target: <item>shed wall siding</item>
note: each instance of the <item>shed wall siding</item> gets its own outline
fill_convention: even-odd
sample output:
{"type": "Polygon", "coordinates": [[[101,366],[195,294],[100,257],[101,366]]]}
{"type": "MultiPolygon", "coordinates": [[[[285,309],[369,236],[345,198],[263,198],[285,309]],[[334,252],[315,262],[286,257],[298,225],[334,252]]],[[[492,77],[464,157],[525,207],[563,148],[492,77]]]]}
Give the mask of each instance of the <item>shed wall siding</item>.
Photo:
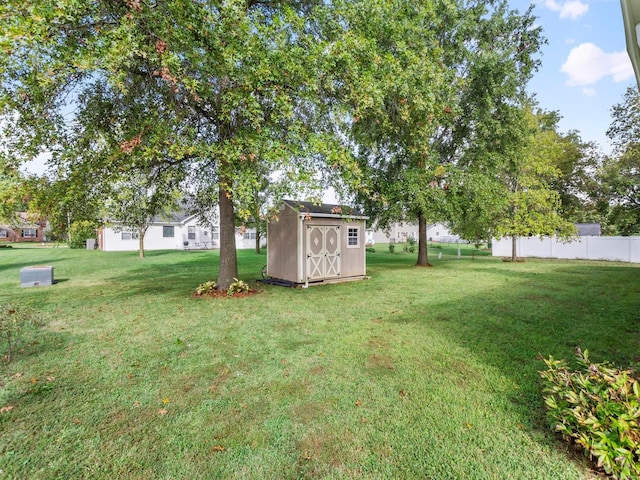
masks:
{"type": "Polygon", "coordinates": [[[297,250],[298,234],[298,230],[300,227],[300,221],[296,212],[286,206],[280,213],[277,221],[273,221],[268,225],[267,240],[267,273],[270,277],[298,283],[304,281],[299,277],[298,270],[298,254],[297,250]]]}
{"type": "MultiPolygon", "coordinates": [[[[325,218],[314,218],[304,221],[305,225],[326,226],[340,226],[340,249],[341,253],[340,258],[340,277],[347,277],[362,276],[366,274],[365,245],[365,222],[360,220],[349,220],[325,218]],[[359,247],[355,248],[348,246],[348,227],[359,227],[359,247]]],[[[304,252],[307,252],[306,237],[305,237],[304,252]]]]}

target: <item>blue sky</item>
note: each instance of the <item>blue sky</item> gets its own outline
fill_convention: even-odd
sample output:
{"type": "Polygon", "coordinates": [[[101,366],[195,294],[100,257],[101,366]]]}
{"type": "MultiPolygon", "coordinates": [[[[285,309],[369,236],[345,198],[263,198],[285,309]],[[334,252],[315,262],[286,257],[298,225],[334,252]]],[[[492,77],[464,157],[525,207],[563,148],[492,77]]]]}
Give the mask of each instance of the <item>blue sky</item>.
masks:
{"type": "MultiPolygon", "coordinates": [[[[540,107],[546,110],[556,110],[562,116],[560,131],[578,130],[583,140],[597,142],[607,154],[612,150],[605,133],[611,122],[611,107],[623,101],[623,95],[627,88],[636,84],[632,66],[627,54],[621,9],[619,0],[534,0],[534,13],[548,43],[542,47],[541,67],[529,85],[530,92],[535,93],[540,107]]],[[[528,0],[509,0],[511,7],[524,13],[532,2],[528,0]]]]}

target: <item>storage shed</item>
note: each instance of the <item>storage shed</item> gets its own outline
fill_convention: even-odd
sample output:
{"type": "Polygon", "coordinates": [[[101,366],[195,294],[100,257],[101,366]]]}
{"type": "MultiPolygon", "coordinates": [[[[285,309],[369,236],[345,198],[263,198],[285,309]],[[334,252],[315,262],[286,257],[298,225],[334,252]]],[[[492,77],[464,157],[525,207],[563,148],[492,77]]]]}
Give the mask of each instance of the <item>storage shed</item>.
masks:
{"type": "Polygon", "coordinates": [[[328,283],[358,280],[366,277],[366,255],[365,238],[367,217],[350,207],[337,205],[325,204],[317,205],[311,202],[284,200],[280,207],[278,218],[270,222],[267,229],[267,276],[276,281],[297,286],[321,283],[328,283]]]}

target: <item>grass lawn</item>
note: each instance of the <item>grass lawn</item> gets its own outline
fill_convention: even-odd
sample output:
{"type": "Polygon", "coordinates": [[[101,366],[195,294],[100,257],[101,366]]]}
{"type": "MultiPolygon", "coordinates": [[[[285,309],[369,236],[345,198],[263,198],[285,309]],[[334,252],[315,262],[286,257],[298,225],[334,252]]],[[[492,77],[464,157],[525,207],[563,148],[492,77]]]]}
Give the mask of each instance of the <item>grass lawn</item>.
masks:
{"type": "MultiPolygon", "coordinates": [[[[578,479],[595,477],[581,453],[577,455],[547,428],[538,373],[544,366],[537,355],[571,359],[575,345],[590,349],[594,362],[606,359],[625,366],[640,360],[640,270],[638,265],[597,262],[532,260],[513,265],[464,249],[460,260],[455,245],[430,250],[431,269],[414,268],[415,256],[380,245],[367,257],[370,280],[302,289],[261,286],[259,294],[248,298],[191,298],[195,286],[215,276],[219,254],[213,251],[149,252],[144,260],[127,253],[18,246],[0,250],[0,304],[12,303],[39,311],[45,326],[25,333],[22,347],[12,362],[0,365],[0,478],[23,479],[237,479],[360,478],[383,479],[578,479]],[[57,284],[51,287],[19,288],[19,269],[31,265],[53,265],[57,284]]],[[[243,250],[239,253],[240,277],[245,280],[256,280],[267,256],[243,250]]]]}

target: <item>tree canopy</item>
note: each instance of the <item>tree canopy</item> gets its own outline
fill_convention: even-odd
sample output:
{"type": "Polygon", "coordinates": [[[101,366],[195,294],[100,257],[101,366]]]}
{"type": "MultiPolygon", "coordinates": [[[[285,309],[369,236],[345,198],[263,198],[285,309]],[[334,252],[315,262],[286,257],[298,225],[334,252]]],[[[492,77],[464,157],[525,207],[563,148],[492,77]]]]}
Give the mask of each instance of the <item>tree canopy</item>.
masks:
{"type": "Polygon", "coordinates": [[[360,201],[382,227],[399,220],[417,221],[419,225],[418,265],[428,265],[426,227],[427,221],[451,220],[453,213],[448,191],[464,172],[474,168],[493,169],[501,161],[514,138],[509,116],[525,95],[524,88],[537,63],[536,55],[543,40],[529,10],[523,14],[509,9],[506,1],[478,0],[453,2],[422,2],[411,4],[401,1],[378,2],[373,7],[367,2],[350,2],[347,43],[342,49],[357,73],[346,96],[353,109],[352,135],[369,187],[358,195],[360,201]]]}
{"type": "Polygon", "coordinates": [[[52,162],[88,182],[113,182],[125,172],[177,171],[202,200],[220,205],[220,266],[218,285],[224,290],[237,274],[234,232],[235,204],[256,184],[257,163],[268,165],[268,170],[290,177],[289,187],[317,180],[320,172],[355,172],[328,120],[327,104],[321,101],[326,54],[315,25],[324,6],[313,1],[288,2],[161,0],[147,2],[138,0],[81,2],[74,0],[9,0],[0,7],[0,15],[6,28],[0,47],[4,60],[0,74],[0,106],[7,148],[25,160],[44,150],[52,153],[52,162]]]}

